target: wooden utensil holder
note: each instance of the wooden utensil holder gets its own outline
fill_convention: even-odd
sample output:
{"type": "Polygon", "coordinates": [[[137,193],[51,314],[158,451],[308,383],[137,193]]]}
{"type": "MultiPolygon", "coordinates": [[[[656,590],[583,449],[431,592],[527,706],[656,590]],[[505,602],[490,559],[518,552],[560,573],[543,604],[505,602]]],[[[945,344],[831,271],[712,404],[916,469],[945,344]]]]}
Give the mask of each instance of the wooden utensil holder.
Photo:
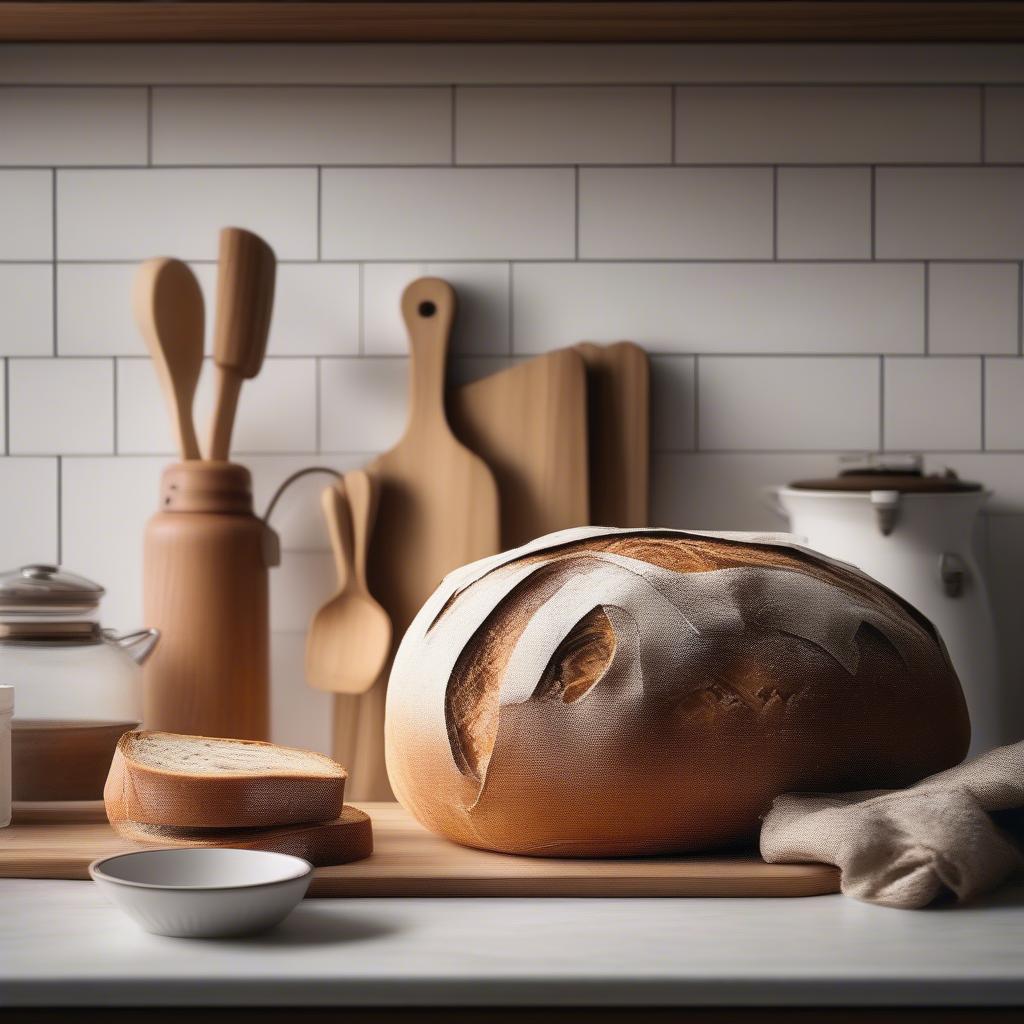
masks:
{"type": "Polygon", "coordinates": [[[163,473],[159,510],[147,524],[144,546],[144,621],[161,630],[161,645],[144,669],[146,728],[191,734],[266,740],[269,733],[269,568],[278,563],[277,535],[253,513],[250,471],[243,466],[227,462],[188,461],[171,465],[163,473]]]}

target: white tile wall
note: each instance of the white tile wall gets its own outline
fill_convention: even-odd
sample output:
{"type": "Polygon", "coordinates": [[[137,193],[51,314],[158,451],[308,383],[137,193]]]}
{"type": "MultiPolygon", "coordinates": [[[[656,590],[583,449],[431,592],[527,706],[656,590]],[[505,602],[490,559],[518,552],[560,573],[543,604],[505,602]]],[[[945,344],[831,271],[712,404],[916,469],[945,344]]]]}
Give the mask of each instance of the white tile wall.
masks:
{"type": "Polygon", "coordinates": [[[147,157],[148,114],[146,89],[141,88],[13,88],[0,89],[0,163],[7,165],[100,165],[145,164],[147,157]]]}
{"type": "MultiPolygon", "coordinates": [[[[164,253],[190,260],[212,303],[218,228],[233,222],[265,234],[281,260],[266,370],[244,389],[236,440],[253,472],[258,508],[289,473],[312,464],[349,469],[395,441],[405,424],[406,340],[397,305],[402,286],[424,272],[452,280],[461,298],[449,379],[459,383],[575,340],[633,338],[652,351],[653,518],[668,525],[735,529],[784,526],[762,489],[770,484],[830,473],[841,450],[925,448],[930,468],[949,467],[994,489],[987,539],[1007,664],[1024,666],[1024,642],[1016,634],[1024,527],[1024,368],[1020,338],[1024,217],[1023,46],[310,47],[0,47],[0,451],[0,549],[5,565],[55,558],[109,586],[104,620],[125,629],[141,621],[139,543],[172,447],[161,397],[129,310],[136,260],[164,253]]],[[[303,629],[335,581],[316,499],[327,478],[303,478],[274,513],[286,555],[273,576],[275,736],[300,744],[326,745],[326,701],[302,684],[303,629]]],[[[211,382],[207,370],[196,416],[205,427],[211,382]]]]}
{"type": "Polygon", "coordinates": [[[872,214],[870,168],[822,167],[780,167],[777,173],[777,254],[780,259],[870,259],[872,214]]]}
{"type": "Polygon", "coordinates": [[[578,245],[580,258],[727,259],[770,258],[772,253],[772,175],[768,168],[665,168],[625,169],[584,168],[579,171],[578,245]]]}
{"type": "Polygon", "coordinates": [[[266,237],[280,259],[308,259],[317,257],[317,171],[311,168],[237,169],[61,170],[57,179],[57,255],[60,260],[136,260],[169,253],[184,259],[216,259],[219,227],[231,224],[246,227],[266,237]]]}
{"type": "Polygon", "coordinates": [[[1024,162],[1024,131],[1021,126],[1024,121],[1024,88],[1008,86],[990,86],[985,89],[985,160],[992,162],[1024,162]]]}
{"type": "Polygon", "coordinates": [[[571,258],[574,253],[574,174],[565,168],[425,169],[325,169],[322,174],[323,256],[336,259],[419,260],[431,257],[444,260],[528,258],[571,258]]]}
{"type": "Polygon", "coordinates": [[[0,308],[4,309],[0,322],[0,356],[53,355],[53,267],[49,264],[0,264],[0,308]]]}
{"type": "Polygon", "coordinates": [[[153,162],[157,164],[280,164],[285,153],[289,164],[434,164],[451,162],[452,128],[450,93],[446,88],[309,88],[277,87],[261,88],[157,88],[153,94],[153,162]]]}
{"type": "Polygon", "coordinates": [[[1024,254],[1024,168],[1010,167],[958,168],[879,168],[876,173],[876,253],[879,258],[982,259],[1019,260],[1024,254]]]}
{"type": "Polygon", "coordinates": [[[549,87],[524,87],[458,88],[455,95],[456,162],[466,164],[639,164],[666,163],[672,161],[672,96],[669,87],[623,87],[619,86],[549,87]]]}
{"type": "Polygon", "coordinates": [[[8,451],[13,454],[93,454],[114,452],[114,369],[112,359],[11,359],[8,365],[9,410],[8,451]]]}
{"type": "Polygon", "coordinates": [[[884,441],[886,449],[899,451],[974,450],[981,447],[981,363],[978,359],[936,358],[887,358],[884,367],[884,398],[885,406],[884,441]]]}
{"type": "Polygon", "coordinates": [[[921,264],[841,263],[583,263],[516,263],[513,268],[513,348],[520,354],[554,349],[578,337],[609,341],[628,337],[655,352],[837,353],[924,352],[924,273],[921,264]]]}
{"type": "Polygon", "coordinates": [[[53,199],[53,172],[48,170],[0,170],[0,260],[51,260],[53,253],[53,232],[52,221],[53,199]]]}
{"type": "Polygon", "coordinates": [[[879,360],[868,357],[828,358],[814,357],[701,357],[698,370],[699,393],[698,436],[702,450],[875,450],[879,443],[879,360]]]}
{"type": "Polygon", "coordinates": [[[999,354],[1016,353],[1019,347],[1021,301],[1019,283],[1019,265],[1014,263],[932,263],[928,271],[929,352],[936,354],[999,354]]]}
{"type": "Polygon", "coordinates": [[[1024,360],[1017,358],[1000,358],[985,359],[984,375],[985,385],[985,448],[996,450],[1024,450],[1024,360]]]}
{"type": "Polygon", "coordinates": [[[959,88],[850,86],[772,87],[707,86],[678,88],[676,95],[676,160],[688,163],[813,163],[974,162],[980,158],[980,96],[978,88],[959,88]]]}

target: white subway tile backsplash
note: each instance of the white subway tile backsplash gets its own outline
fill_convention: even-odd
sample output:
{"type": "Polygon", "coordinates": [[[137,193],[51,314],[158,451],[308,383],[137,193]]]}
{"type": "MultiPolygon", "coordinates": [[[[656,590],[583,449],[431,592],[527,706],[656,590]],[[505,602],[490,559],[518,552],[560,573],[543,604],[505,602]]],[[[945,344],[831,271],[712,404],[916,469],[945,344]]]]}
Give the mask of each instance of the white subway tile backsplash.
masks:
{"type": "Polygon", "coordinates": [[[874,450],[879,444],[879,364],[875,358],[759,357],[703,357],[698,364],[698,447],[702,450],[874,450]]]}
{"type": "Polygon", "coordinates": [[[101,609],[103,625],[125,631],[142,626],[142,546],[145,523],[158,510],[160,476],[168,460],[164,458],[121,457],[69,457],[61,460],[61,504],[62,564],[72,571],[83,575],[103,585],[107,590],[101,609]]]}
{"type": "Polygon", "coordinates": [[[694,449],[696,437],[696,361],[694,356],[655,356],[650,359],[651,379],[651,446],[653,451],[680,451],[694,449]]]}
{"type": "Polygon", "coordinates": [[[268,168],[246,169],[209,168],[199,169],[63,170],[57,173],[57,256],[63,260],[129,260],[169,254],[182,259],[216,259],[219,229],[226,225],[242,226],[263,236],[273,247],[279,259],[309,259],[317,257],[317,170],[310,168],[268,168]]]}
{"type": "Polygon", "coordinates": [[[985,160],[992,162],[1024,162],[1024,86],[990,86],[985,89],[985,160]]]}
{"type": "Polygon", "coordinates": [[[0,356],[51,355],[53,351],[53,290],[53,272],[51,264],[0,264],[0,308],[4,309],[0,322],[0,356]]]}
{"type": "Polygon", "coordinates": [[[407,359],[377,358],[322,360],[320,378],[321,450],[328,452],[356,452],[375,453],[389,448],[398,440],[406,422],[407,379],[407,359]]]}
{"type": "Polygon", "coordinates": [[[629,337],[653,352],[842,353],[923,352],[923,267],[911,264],[773,263],[666,264],[650,263],[538,263],[513,266],[513,345],[517,354],[544,351],[587,338],[606,341],[629,337]]]}
{"type": "Polygon", "coordinates": [[[111,359],[9,359],[9,427],[8,450],[11,454],[95,454],[114,452],[114,368],[111,359]]]}
{"type": "Polygon", "coordinates": [[[104,165],[145,164],[147,156],[147,96],[144,88],[52,88],[15,87],[0,89],[0,165],[104,165]]]}
{"type": "Polygon", "coordinates": [[[981,445],[981,361],[977,359],[932,357],[928,358],[887,358],[884,367],[884,400],[885,406],[884,443],[886,450],[909,451],[949,451],[978,449],[981,445]]]}
{"type": "Polygon", "coordinates": [[[779,86],[689,86],[676,89],[676,161],[683,163],[818,163],[977,162],[981,135],[979,90],[965,87],[779,86]]]}
{"type": "Polygon", "coordinates": [[[19,458],[0,458],[0,490],[5,498],[0,508],[0,565],[5,570],[31,563],[56,563],[58,559],[57,515],[58,493],[58,464],[55,458],[19,458]]]}
{"type": "Polygon", "coordinates": [[[928,269],[928,349],[933,354],[1008,354],[1017,353],[1020,317],[1019,266],[1011,263],[933,263],[928,269]]]}
{"type": "Polygon", "coordinates": [[[838,455],[831,453],[690,453],[656,453],[652,459],[652,524],[685,529],[787,531],[789,523],[777,508],[769,492],[770,488],[797,480],[833,476],[838,466],[838,455]]]}
{"type": "MultiPolygon", "coordinates": [[[[359,267],[354,264],[308,263],[278,264],[268,352],[270,356],[352,355],[359,351],[359,267]]],[[[146,353],[132,313],[131,294],[138,263],[87,264],[68,263],[58,264],[58,350],[61,355],[103,355],[136,356],[146,353]]],[[[216,308],[216,264],[206,263],[192,265],[203,292],[206,306],[206,346],[210,349],[216,308]]]]}
{"type": "Polygon", "coordinates": [[[53,254],[53,176],[50,170],[0,170],[0,260],[50,260],[53,254]]]}
{"type": "Polygon", "coordinates": [[[530,258],[570,258],[574,248],[574,172],[567,168],[431,168],[333,169],[322,171],[322,207],[323,255],[328,259],[415,260],[431,259],[442,261],[530,258]]]}
{"type": "Polygon", "coordinates": [[[555,87],[531,86],[523,87],[459,87],[455,93],[456,163],[470,164],[603,164],[663,163],[672,161],[671,89],[667,87],[605,86],[555,87]]]}
{"type": "Polygon", "coordinates": [[[780,259],[871,259],[872,190],[870,168],[799,167],[780,167],[777,172],[777,254],[780,259]]]}
{"type": "Polygon", "coordinates": [[[582,168],[579,172],[579,257],[584,258],[628,259],[633,258],[667,259],[680,258],[721,259],[770,258],[772,254],[772,174],[768,168],[582,168]]]}
{"type": "Polygon", "coordinates": [[[876,172],[876,254],[879,258],[982,259],[1020,259],[1024,254],[1024,168],[1013,167],[945,168],[878,168],[876,172]]]}
{"type": "MultiPolygon", "coordinates": [[[[317,451],[317,411],[316,360],[267,358],[258,376],[243,383],[232,441],[233,453],[313,452],[317,451]]],[[[171,430],[170,419],[154,368],[149,359],[119,359],[117,363],[118,452],[132,454],[173,454],[177,444],[171,430]]],[[[206,360],[194,404],[194,416],[201,445],[205,444],[214,398],[216,376],[211,361],[206,360]]]]}
{"type": "Polygon", "coordinates": [[[363,351],[369,355],[407,355],[408,339],[400,308],[401,293],[410,282],[421,276],[438,276],[449,282],[457,293],[457,312],[451,342],[451,354],[456,355],[501,355],[509,353],[509,265],[504,263],[402,264],[370,264],[363,268],[363,351]]]}
{"type": "Polygon", "coordinates": [[[985,448],[997,450],[1024,450],[1024,358],[990,358],[985,360],[985,448]]]}
{"type": "Polygon", "coordinates": [[[275,86],[271,87],[206,87],[156,88],[153,95],[153,162],[157,164],[426,164],[451,162],[451,91],[446,88],[356,88],[323,87],[301,88],[275,86]]]}

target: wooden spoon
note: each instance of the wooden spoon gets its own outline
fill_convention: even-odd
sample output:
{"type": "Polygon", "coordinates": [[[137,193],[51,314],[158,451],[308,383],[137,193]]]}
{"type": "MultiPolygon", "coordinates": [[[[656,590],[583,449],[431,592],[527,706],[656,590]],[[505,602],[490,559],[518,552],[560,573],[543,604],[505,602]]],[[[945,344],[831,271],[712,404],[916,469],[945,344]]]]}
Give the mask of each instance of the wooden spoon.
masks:
{"type": "Polygon", "coordinates": [[[254,378],[260,371],[266,350],[273,304],[276,264],[274,252],[262,238],[244,229],[229,227],[221,230],[218,267],[217,304],[214,340],[214,360],[218,370],[218,383],[207,457],[213,460],[227,460],[231,438],[242,380],[254,378]]]}
{"type": "Polygon", "coordinates": [[[374,480],[366,471],[349,472],[336,486],[325,489],[322,494],[322,505],[330,537],[339,579],[339,591],[315,616],[307,638],[306,675],[310,685],[319,689],[348,694],[362,694],[369,690],[383,671],[391,652],[392,626],[389,616],[369,592],[366,580],[366,557],[377,497],[374,480]]]}
{"type": "Polygon", "coordinates": [[[198,282],[188,266],[177,259],[157,258],[142,263],[136,275],[133,291],[133,306],[137,325],[144,338],[170,409],[180,452],[184,460],[198,460],[200,453],[192,416],[192,406],[203,359],[204,331],[204,302],[198,282]]]}

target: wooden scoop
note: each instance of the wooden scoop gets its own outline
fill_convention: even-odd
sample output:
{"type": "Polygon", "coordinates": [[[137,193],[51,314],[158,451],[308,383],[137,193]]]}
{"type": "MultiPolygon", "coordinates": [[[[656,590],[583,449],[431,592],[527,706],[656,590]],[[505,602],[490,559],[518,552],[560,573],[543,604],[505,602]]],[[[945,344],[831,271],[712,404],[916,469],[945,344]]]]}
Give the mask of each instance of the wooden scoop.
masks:
{"type": "Polygon", "coordinates": [[[242,380],[254,378],[260,371],[266,350],[273,304],[276,264],[274,252],[259,236],[240,228],[228,227],[221,230],[218,269],[217,302],[214,341],[214,360],[218,370],[218,385],[207,456],[212,460],[227,460],[231,438],[242,380]]]}
{"type": "Polygon", "coordinates": [[[389,616],[369,592],[366,580],[366,557],[377,498],[374,480],[366,471],[349,472],[336,486],[325,489],[322,494],[322,505],[329,532],[340,584],[338,592],[315,616],[307,638],[306,675],[311,687],[347,694],[361,694],[369,690],[384,670],[391,651],[392,625],[389,616]]]}
{"type": "Polygon", "coordinates": [[[133,306],[137,325],[144,338],[170,409],[180,452],[184,460],[198,460],[200,453],[192,416],[192,406],[203,359],[204,331],[204,302],[198,282],[188,266],[177,259],[157,258],[142,263],[136,275],[133,291],[133,306]]]}

